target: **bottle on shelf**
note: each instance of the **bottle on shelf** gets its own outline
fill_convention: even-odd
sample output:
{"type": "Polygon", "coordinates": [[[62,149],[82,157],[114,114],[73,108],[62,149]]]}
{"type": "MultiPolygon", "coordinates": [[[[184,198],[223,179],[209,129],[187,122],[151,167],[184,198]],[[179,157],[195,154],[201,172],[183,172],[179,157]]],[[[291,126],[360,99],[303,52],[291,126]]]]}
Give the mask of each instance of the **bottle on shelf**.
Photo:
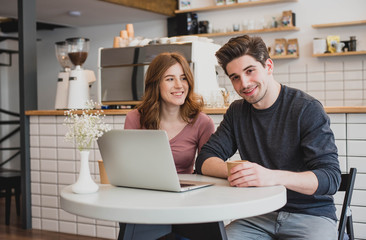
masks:
{"type": "Polygon", "coordinates": [[[349,47],[349,51],[356,51],[356,38],[355,36],[351,36],[350,38],[349,47]]]}

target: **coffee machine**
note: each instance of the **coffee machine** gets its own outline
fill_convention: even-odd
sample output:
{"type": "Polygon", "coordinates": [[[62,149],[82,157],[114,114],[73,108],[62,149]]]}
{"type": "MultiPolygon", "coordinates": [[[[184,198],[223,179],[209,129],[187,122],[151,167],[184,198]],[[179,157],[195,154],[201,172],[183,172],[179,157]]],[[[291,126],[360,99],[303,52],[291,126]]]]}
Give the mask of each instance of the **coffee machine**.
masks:
{"type": "Polygon", "coordinates": [[[55,109],[66,109],[68,104],[68,94],[69,76],[70,70],[72,66],[72,64],[69,58],[68,53],[68,46],[66,42],[66,41],[55,42],[55,46],[56,56],[58,60],[58,61],[62,67],[62,69],[58,74],[57,88],[55,100],[55,109]]]}
{"type": "Polygon", "coordinates": [[[221,46],[213,43],[195,40],[197,41],[179,42],[172,44],[159,44],[140,46],[134,46],[118,48],[101,48],[99,51],[99,58],[98,97],[98,101],[105,105],[135,105],[140,102],[145,91],[145,75],[151,61],[159,54],[165,52],[178,52],[182,54],[189,63],[193,73],[195,82],[194,87],[195,92],[205,97],[213,92],[220,92],[219,84],[217,80],[216,67],[218,65],[215,53],[221,46]]]}
{"type": "Polygon", "coordinates": [[[88,54],[89,48],[89,39],[85,38],[68,38],[66,40],[68,47],[68,55],[71,62],[75,65],[74,69],[70,71],[69,78],[68,103],[68,109],[83,109],[87,107],[87,103],[90,99],[90,89],[92,83],[96,81],[95,75],[93,71],[81,68],[86,59],[88,54]]]}

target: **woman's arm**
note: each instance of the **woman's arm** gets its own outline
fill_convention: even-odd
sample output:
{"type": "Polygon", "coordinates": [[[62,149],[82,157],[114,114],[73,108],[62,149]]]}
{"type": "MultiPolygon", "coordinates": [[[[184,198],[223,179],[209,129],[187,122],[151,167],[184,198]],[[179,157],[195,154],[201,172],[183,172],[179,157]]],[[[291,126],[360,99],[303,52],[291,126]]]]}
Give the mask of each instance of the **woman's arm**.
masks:
{"type": "Polygon", "coordinates": [[[215,127],[213,121],[210,117],[203,113],[201,113],[202,115],[201,117],[203,121],[201,122],[200,123],[198,127],[199,134],[198,145],[198,153],[199,153],[203,145],[208,141],[211,136],[215,131],[215,127]]]}
{"type": "Polygon", "coordinates": [[[137,109],[136,109],[134,110],[133,110],[126,115],[126,117],[124,125],[124,129],[140,129],[140,115],[137,109]]]}

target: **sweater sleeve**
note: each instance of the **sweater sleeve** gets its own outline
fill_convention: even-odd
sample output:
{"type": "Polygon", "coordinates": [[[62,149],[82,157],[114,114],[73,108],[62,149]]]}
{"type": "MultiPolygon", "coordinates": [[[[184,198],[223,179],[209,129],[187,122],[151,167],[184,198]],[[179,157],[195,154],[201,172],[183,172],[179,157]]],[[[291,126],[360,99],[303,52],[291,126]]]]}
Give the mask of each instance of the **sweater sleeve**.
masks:
{"type": "Polygon", "coordinates": [[[300,119],[301,131],[301,146],[303,150],[305,162],[309,170],[313,171],[318,179],[318,188],[315,193],[315,195],[334,195],[340,186],[341,173],[339,165],[338,156],[333,133],[330,127],[330,120],[328,116],[325,112],[321,104],[317,101],[312,101],[304,110],[300,119]]]}
{"type": "Polygon", "coordinates": [[[199,126],[198,147],[198,153],[200,153],[202,146],[207,142],[210,137],[215,131],[215,127],[213,121],[210,117],[203,113],[200,113],[203,120],[200,127],[199,126]]]}
{"type": "Polygon", "coordinates": [[[124,125],[124,129],[140,129],[140,115],[137,109],[135,109],[131,111],[126,115],[126,117],[124,125]]]}
{"type": "Polygon", "coordinates": [[[196,159],[195,168],[198,174],[203,174],[201,169],[203,164],[205,160],[211,157],[216,157],[221,158],[224,162],[235,153],[237,149],[236,142],[234,138],[232,121],[233,109],[232,104],[225,114],[223,120],[220,124],[215,133],[211,135],[210,139],[208,141],[202,148],[196,159]]]}

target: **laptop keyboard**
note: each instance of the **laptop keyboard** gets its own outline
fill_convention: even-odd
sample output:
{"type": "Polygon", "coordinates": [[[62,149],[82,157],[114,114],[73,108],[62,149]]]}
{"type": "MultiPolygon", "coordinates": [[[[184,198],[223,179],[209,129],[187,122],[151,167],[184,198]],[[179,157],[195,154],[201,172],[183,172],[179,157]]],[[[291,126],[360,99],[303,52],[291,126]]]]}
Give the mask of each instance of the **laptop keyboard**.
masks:
{"type": "Polygon", "coordinates": [[[185,187],[194,186],[194,184],[192,184],[180,183],[181,188],[182,187],[185,187]]]}

